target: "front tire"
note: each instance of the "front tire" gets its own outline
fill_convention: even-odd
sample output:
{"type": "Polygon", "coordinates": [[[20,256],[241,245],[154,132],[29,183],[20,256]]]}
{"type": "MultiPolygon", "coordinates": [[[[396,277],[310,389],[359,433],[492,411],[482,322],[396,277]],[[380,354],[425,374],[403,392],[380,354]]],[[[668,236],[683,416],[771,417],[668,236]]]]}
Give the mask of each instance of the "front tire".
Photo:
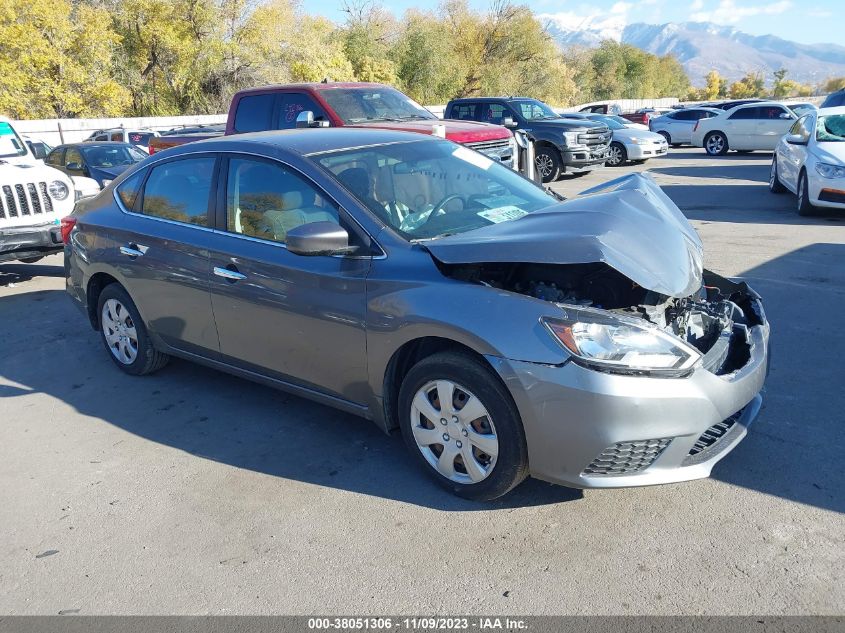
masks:
{"type": "Polygon", "coordinates": [[[613,167],[618,167],[623,165],[628,160],[626,148],[620,143],[616,142],[612,142],[608,151],[606,165],[613,167]]]}
{"type": "Polygon", "coordinates": [[[677,145],[673,145],[670,134],[667,132],[662,130],[657,133],[659,134],[666,140],[667,144],[673,147],[677,145]]]}
{"type": "Polygon", "coordinates": [[[774,155],[770,171],[769,184],[770,192],[777,194],[785,193],[786,189],[779,179],[777,168],[777,157],[774,155]]]}
{"type": "Polygon", "coordinates": [[[710,132],[705,139],[704,146],[707,154],[713,156],[723,156],[728,152],[729,146],[727,137],[721,132],[710,132]]]}
{"type": "Polygon", "coordinates": [[[805,217],[814,215],[816,210],[810,201],[809,197],[807,177],[806,172],[802,171],[799,176],[797,191],[797,206],[799,215],[805,217]]]}
{"type": "Polygon", "coordinates": [[[543,183],[548,183],[557,180],[561,174],[561,159],[559,153],[554,148],[547,146],[542,146],[536,150],[535,157],[535,168],[537,173],[541,178],[543,183]]]}
{"type": "Polygon", "coordinates": [[[167,364],[169,357],[154,348],[142,319],[134,303],[125,290],[116,282],[105,287],[100,294],[98,302],[99,328],[102,341],[114,363],[127,374],[139,376],[155,372],[167,364]]]}
{"type": "Polygon", "coordinates": [[[527,447],[520,416],[507,390],[490,368],[467,354],[444,352],[427,357],[412,367],[402,382],[399,394],[399,423],[405,442],[414,457],[440,486],[461,497],[479,501],[491,500],[506,494],[524,480],[528,473],[527,447]]]}

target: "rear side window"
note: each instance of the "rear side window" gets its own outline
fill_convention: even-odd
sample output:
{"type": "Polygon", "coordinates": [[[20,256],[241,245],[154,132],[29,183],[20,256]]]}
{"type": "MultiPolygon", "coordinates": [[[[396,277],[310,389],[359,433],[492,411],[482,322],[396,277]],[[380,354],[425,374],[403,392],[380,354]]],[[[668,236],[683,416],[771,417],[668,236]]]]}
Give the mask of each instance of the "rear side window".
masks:
{"type": "Polygon", "coordinates": [[[753,107],[746,108],[742,108],[731,114],[729,118],[732,120],[744,120],[761,118],[758,113],[759,108],[753,107]]]}
{"type": "Polygon", "coordinates": [[[146,173],[146,169],[141,169],[140,171],[123,181],[116,189],[118,196],[127,210],[132,210],[143,182],[143,178],[146,173]]]}
{"type": "Polygon", "coordinates": [[[474,103],[463,103],[453,106],[451,113],[451,118],[461,120],[476,120],[477,116],[477,105],[474,103]]]}
{"type": "Polygon", "coordinates": [[[141,213],[166,219],[202,226],[208,226],[208,213],[214,164],[215,160],[211,156],[170,161],[153,167],[144,187],[141,208],[141,213]]]}
{"type": "Polygon", "coordinates": [[[245,96],[239,99],[235,116],[234,128],[238,132],[243,133],[248,132],[263,131],[271,129],[271,122],[273,106],[276,94],[269,94],[251,95],[245,96]]]}

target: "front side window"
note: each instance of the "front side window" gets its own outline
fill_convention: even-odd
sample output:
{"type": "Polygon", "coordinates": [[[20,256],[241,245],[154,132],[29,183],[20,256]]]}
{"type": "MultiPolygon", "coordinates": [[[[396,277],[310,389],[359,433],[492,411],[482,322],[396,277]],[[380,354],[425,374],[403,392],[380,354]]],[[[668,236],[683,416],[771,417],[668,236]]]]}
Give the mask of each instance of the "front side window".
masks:
{"type": "Polygon", "coordinates": [[[328,120],[324,112],[308,95],[300,93],[280,93],[279,98],[279,105],[278,116],[275,129],[291,129],[296,127],[296,119],[301,112],[308,111],[312,111],[315,121],[328,120]]]}
{"type": "Polygon", "coordinates": [[[816,132],[816,140],[820,142],[845,142],[845,115],[840,114],[836,115],[819,116],[816,132]]]}
{"type": "Polygon", "coordinates": [[[83,164],[83,159],[79,150],[73,147],[69,147],[66,152],[65,161],[67,168],[71,170],[82,170],[83,164]]]}
{"type": "Polygon", "coordinates": [[[321,90],[321,96],[345,124],[352,125],[365,122],[378,121],[433,120],[437,117],[406,95],[392,88],[385,86],[355,88],[334,88],[321,90]]]}
{"type": "Polygon", "coordinates": [[[111,133],[110,140],[113,141],[118,142],[122,142],[123,140],[123,133],[121,132],[111,133]]]}
{"type": "Polygon", "coordinates": [[[449,234],[461,233],[492,224],[516,219],[526,214],[555,204],[556,200],[540,188],[499,163],[469,149],[451,142],[426,140],[393,144],[364,149],[340,151],[317,155],[314,159],[331,171],[342,185],[376,216],[409,240],[433,238],[449,234]]]}
{"type": "Polygon", "coordinates": [[[536,100],[518,101],[516,104],[522,117],[527,120],[557,119],[561,117],[551,107],[544,103],[536,100]]]}
{"type": "Polygon", "coordinates": [[[481,106],[483,115],[481,116],[482,121],[493,124],[502,125],[504,118],[513,117],[513,113],[505,105],[496,103],[482,103],[481,106]]]}
{"type": "Polygon", "coordinates": [[[65,153],[65,148],[56,148],[48,154],[45,160],[45,163],[52,166],[63,166],[63,157],[65,153]]]}
{"type": "Polygon", "coordinates": [[[214,161],[212,157],[177,159],[153,167],[144,187],[141,209],[141,213],[166,219],[202,226],[208,226],[208,212],[214,161]]]}
{"type": "Polygon", "coordinates": [[[249,158],[231,158],[229,162],[226,193],[227,203],[227,231],[284,243],[288,230],[304,224],[323,221],[339,223],[338,210],[308,181],[277,163],[249,158]]]}
{"type": "Polygon", "coordinates": [[[793,115],[786,109],[778,106],[764,106],[755,108],[757,112],[756,118],[766,120],[774,120],[782,118],[782,114],[787,114],[791,119],[793,115]]]}

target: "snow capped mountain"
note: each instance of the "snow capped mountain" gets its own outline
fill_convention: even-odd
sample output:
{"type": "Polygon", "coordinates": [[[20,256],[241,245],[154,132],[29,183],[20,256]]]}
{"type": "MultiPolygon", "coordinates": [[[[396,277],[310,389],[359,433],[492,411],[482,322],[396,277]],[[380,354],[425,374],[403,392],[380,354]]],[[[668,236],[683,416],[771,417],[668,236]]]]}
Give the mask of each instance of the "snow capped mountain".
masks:
{"type": "Polygon", "coordinates": [[[733,82],[750,71],[760,71],[769,78],[772,72],[783,67],[789,71],[789,79],[814,84],[836,76],[845,76],[845,47],[832,44],[804,45],[770,35],[754,36],[731,27],[702,22],[655,24],[635,23],[624,25],[624,15],[611,14],[595,15],[584,18],[566,12],[537,16],[548,25],[549,32],[562,47],[577,46],[595,47],[605,38],[627,43],[657,55],[674,54],[684,66],[694,85],[702,85],[705,74],[713,68],[733,82]]]}

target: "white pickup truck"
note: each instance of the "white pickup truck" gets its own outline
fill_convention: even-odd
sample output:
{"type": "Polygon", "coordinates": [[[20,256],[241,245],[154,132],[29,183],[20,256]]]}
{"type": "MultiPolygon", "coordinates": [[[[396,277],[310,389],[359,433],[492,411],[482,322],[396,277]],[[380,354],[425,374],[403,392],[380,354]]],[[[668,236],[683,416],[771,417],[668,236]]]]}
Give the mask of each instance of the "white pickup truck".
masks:
{"type": "Polygon", "coordinates": [[[31,263],[51,253],[61,251],[63,247],[60,231],[60,220],[72,212],[76,199],[96,194],[99,188],[96,182],[88,178],[72,179],[60,171],[46,166],[36,158],[8,119],[0,117],[0,263],[15,260],[31,263]]]}

